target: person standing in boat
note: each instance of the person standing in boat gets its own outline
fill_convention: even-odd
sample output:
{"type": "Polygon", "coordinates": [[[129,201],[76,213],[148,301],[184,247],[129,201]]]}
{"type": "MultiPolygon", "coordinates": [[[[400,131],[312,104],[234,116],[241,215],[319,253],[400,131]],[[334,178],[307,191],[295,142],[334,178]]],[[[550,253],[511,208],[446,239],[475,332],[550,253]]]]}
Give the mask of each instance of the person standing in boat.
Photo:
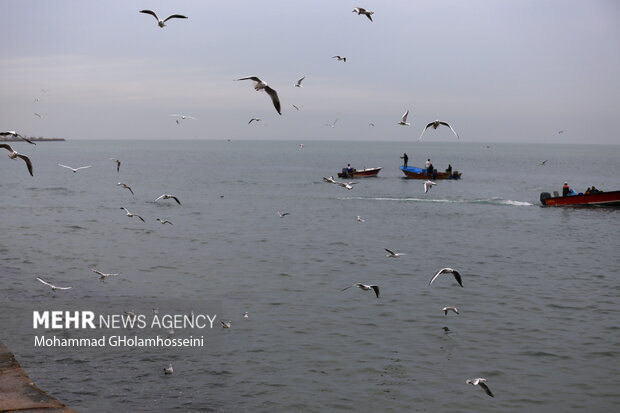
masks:
{"type": "Polygon", "coordinates": [[[568,196],[570,193],[570,188],[567,182],[564,182],[564,184],[562,190],[562,196],[568,196]]]}
{"type": "Polygon", "coordinates": [[[407,154],[405,153],[399,158],[403,159],[403,163],[405,168],[407,168],[408,158],[407,154]]]}
{"type": "Polygon", "coordinates": [[[429,158],[426,162],[425,165],[427,172],[428,175],[431,176],[432,176],[433,172],[433,166],[429,158]]]}

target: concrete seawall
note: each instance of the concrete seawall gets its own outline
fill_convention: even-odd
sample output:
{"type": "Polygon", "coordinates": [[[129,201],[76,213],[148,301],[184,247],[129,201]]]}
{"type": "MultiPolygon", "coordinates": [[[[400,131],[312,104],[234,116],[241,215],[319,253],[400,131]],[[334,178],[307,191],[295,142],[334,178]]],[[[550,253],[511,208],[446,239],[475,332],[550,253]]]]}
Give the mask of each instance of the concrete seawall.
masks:
{"type": "Polygon", "coordinates": [[[35,385],[28,376],[8,348],[0,340],[0,412],[5,413],[11,412],[18,413],[76,413],[71,409],[67,408],[64,404],[46,393],[35,385]]]}

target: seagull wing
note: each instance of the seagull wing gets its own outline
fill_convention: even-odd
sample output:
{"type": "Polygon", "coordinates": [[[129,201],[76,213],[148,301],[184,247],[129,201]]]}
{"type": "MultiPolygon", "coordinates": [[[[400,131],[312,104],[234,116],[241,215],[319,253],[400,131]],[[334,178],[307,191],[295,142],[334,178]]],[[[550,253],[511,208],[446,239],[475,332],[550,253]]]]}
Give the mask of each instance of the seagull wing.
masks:
{"type": "Polygon", "coordinates": [[[91,268],[92,271],[97,274],[101,276],[105,276],[104,274],[99,271],[95,269],[91,268]]]}
{"type": "Polygon", "coordinates": [[[133,195],[135,195],[132,190],[129,186],[125,186],[125,188],[129,190],[132,194],[133,195]]]}
{"type": "Polygon", "coordinates": [[[158,201],[159,200],[164,198],[165,194],[162,194],[162,195],[155,199],[154,202],[158,201]]]}
{"type": "Polygon", "coordinates": [[[242,80],[253,80],[253,81],[258,83],[262,81],[258,78],[259,77],[253,76],[249,77],[245,77],[237,79],[235,79],[239,81],[242,80]]]}
{"type": "Polygon", "coordinates": [[[373,13],[369,12],[366,12],[365,14],[371,22],[373,21],[371,15],[373,13]]]}
{"type": "Polygon", "coordinates": [[[165,22],[171,19],[176,18],[187,19],[187,17],[183,15],[178,14],[174,14],[169,16],[163,21],[165,22]]]}
{"type": "Polygon", "coordinates": [[[387,251],[390,255],[395,256],[396,254],[394,252],[386,248],[384,248],[386,252],[387,251]]]}
{"type": "Polygon", "coordinates": [[[439,123],[446,126],[450,128],[450,130],[454,133],[458,140],[459,139],[460,139],[458,134],[456,132],[448,123],[442,121],[440,122],[439,123]]]}
{"type": "Polygon", "coordinates": [[[10,145],[6,144],[0,144],[0,148],[4,148],[11,152],[14,152],[13,148],[10,145]]]}
{"type": "Polygon", "coordinates": [[[491,391],[487,385],[483,382],[481,381],[480,380],[478,384],[486,393],[486,394],[490,396],[490,397],[494,397],[493,393],[491,391]]]}
{"type": "Polygon", "coordinates": [[[41,279],[42,278],[37,277],[36,279],[42,283],[52,288],[54,288],[56,287],[52,284],[41,279]]]}
{"type": "Polygon", "coordinates": [[[18,134],[17,136],[28,143],[34,145],[36,145],[36,143],[27,138],[25,138],[25,137],[18,134]]]}
{"type": "Polygon", "coordinates": [[[151,15],[155,17],[155,18],[159,23],[159,19],[155,12],[154,12],[150,10],[141,10],[140,13],[150,14],[151,15]]]}
{"type": "Polygon", "coordinates": [[[446,268],[443,268],[436,273],[431,280],[430,280],[428,285],[431,285],[434,280],[440,275],[445,272],[446,272],[446,268]]]}
{"type": "Polygon", "coordinates": [[[421,140],[423,135],[428,128],[433,125],[434,122],[430,122],[432,123],[427,124],[424,128],[421,135],[420,134],[419,140],[421,140]]]}
{"type": "Polygon", "coordinates": [[[267,85],[264,89],[267,94],[271,97],[273,104],[277,112],[281,115],[281,107],[279,98],[276,91],[267,85]]]}
{"type": "Polygon", "coordinates": [[[463,287],[462,282],[462,280],[459,272],[453,270],[452,273],[454,276],[456,280],[461,287],[463,287]]]}
{"type": "Polygon", "coordinates": [[[379,291],[379,287],[376,285],[372,285],[370,286],[374,291],[375,293],[377,298],[379,298],[380,293],[379,291]]]}
{"type": "Polygon", "coordinates": [[[68,169],[69,169],[73,171],[76,171],[76,169],[72,168],[72,167],[61,164],[59,164],[57,165],[68,169]]]}
{"type": "Polygon", "coordinates": [[[73,288],[71,287],[62,287],[54,286],[55,289],[63,290],[67,290],[73,288]]]}
{"type": "Polygon", "coordinates": [[[24,160],[27,166],[29,172],[32,177],[33,175],[33,167],[29,157],[26,156],[21,154],[17,154],[18,157],[24,160]]]}
{"type": "Polygon", "coordinates": [[[409,115],[409,110],[407,110],[402,117],[402,122],[405,123],[407,119],[408,113],[409,115]]]}
{"type": "Polygon", "coordinates": [[[84,166],[76,168],[75,169],[77,170],[84,169],[92,167],[91,165],[87,165],[89,166],[84,166]]]}
{"type": "Polygon", "coordinates": [[[145,222],[145,220],[140,216],[136,214],[132,214],[137,217],[143,222],[145,222]]]}
{"type": "Polygon", "coordinates": [[[340,291],[344,291],[354,286],[358,286],[357,282],[356,284],[353,284],[347,287],[346,287],[340,291]]]}
{"type": "Polygon", "coordinates": [[[296,84],[297,86],[301,87],[301,83],[305,78],[305,76],[304,76],[298,80],[296,84]]]}
{"type": "Polygon", "coordinates": [[[179,200],[176,196],[171,196],[171,198],[173,198],[180,206],[181,204],[179,200]]]}

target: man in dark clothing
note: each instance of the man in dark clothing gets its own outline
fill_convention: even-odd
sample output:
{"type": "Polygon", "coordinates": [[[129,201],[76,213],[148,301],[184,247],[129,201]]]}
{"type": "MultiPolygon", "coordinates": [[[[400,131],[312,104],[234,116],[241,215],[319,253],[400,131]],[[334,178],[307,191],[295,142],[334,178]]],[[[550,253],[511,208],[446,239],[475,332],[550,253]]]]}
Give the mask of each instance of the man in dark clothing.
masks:
{"type": "Polygon", "coordinates": [[[567,182],[565,182],[563,186],[562,196],[568,196],[570,192],[570,189],[567,182]]]}
{"type": "Polygon", "coordinates": [[[403,159],[403,163],[405,168],[407,167],[408,159],[408,157],[406,153],[405,153],[399,158],[403,159]]]}

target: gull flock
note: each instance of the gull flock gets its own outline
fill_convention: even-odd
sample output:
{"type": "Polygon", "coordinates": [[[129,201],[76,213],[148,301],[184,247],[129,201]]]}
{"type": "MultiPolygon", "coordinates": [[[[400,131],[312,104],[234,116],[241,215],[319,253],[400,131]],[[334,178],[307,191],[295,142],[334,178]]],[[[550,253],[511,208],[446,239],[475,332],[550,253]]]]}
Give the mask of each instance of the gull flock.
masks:
{"type": "MultiPolygon", "coordinates": [[[[255,91],[266,93],[277,113],[281,115],[281,103],[277,91],[256,75],[234,79],[238,81],[247,80],[253,81],[255,91]]],[[[2,143],[0,147],[8,151],[8,157],[14,160],[18,158],[24,161],[30,175],[34,176],[32,163],[29,157],[14,150],[10,145],[2,143]]],[[[459,285],[463,287],[461,274],[452,268],[446,267],[440,269],[428,282],[429,288],[442,274],[451,274],[459,285]]],[[[380,298],[380,288],[378,284],[356,282],[342,289],[344,291],[352,287],[356,287],[363,291],[373,291],[377,300],[380,298]]],[[[141,9],[140,13],[151,15],[155,18],[159,27],[164,28],[170,19],[188,19],[188,17],[180,14],[173,14],[161,20],[154,11],[141,9]]],[[[487,379],[483,378],[466,379],[465,384],[480,387],[489,397],[495,397],[487,385],[487,379]]],[[[435,130],[440,126],[447,126],[459,140],[459,136],[451,125],[444,121],[436,120],[425,125],[419,138],[420,141],[429,127],[435,130]]],[[[49,288],[55,293],[59,290],[65,291],[73,288],[69,286],[58,286],[37,276],[36,278],[39,282],[49,288]]],[[[332,177],[327,178],[323,177],[323,181],[351,190],[356,183],[351,181],[347,182],[337,181],[332,177]]],[[[372,23],[374,12],[360,7],[355,7],[353,12],[360,16],[364,16],[372,23]]],[[[103,283],[107,278],[119,276],[121,273],[104,273],[94,268],[90,268],[103,283]]],[[[0,136],[10,136],[34,145],[33,142],[14,131],[1,132],[0,136]]],[[[153,202],[172,199],[181,207],[181,202],[177,196],[165,193],[156,198],[153,202]]],[[[58,163],[57,165],[76,173],[80,170],[91,168],[92,165],[73,167],[58,163]]],[[[142,216],[129,211],[125,206],[119,208],[124,210],[128,218],[137,218],[146,224],[146,220],[142,216]]],[[[385,248],[388,258],[396,258],[406,255],[405,253],[395,252],[389,249],[385,248]]],[[[173,114],[177,124],[186,119],[197,119],[189,115],[173,114]]],[[[461,314],[455,306],[446,306],[441,309],[446,316],[450,310],[457,315],[461,314]]],[[[407,120],[409,109],[402,116],[397,125],[408,126],[411,124],[407,120]]],[[[174,371],[172,363],[162,369],[165,375],[171,375],[174,371]]],[[[134,195],[133,189],[121,181],[116,184],[134,195]]],[[[120,173],[121,161],[115,158],[110,158],[115,164],[116,173],[120,173]]],[[[232,329],[232,321],[220,321],[223,329],[232,329]]],[[[424,191],[427,192],[435,183],[427,180],[424,184],[424,191]]],[[[303,76],[294,83],[294,87],[302,88],[302,82],[307,76],[303,76]]],[[[156,218],[158,223],[174,225],[168,219],[156,218]]],[[[336,55],[332,57],[343,63],[347,61],[346,57],[336,55]]],[[[278,216],[283,219],[290,212],[278,212],[278,216]]],[[[334,129],[337,119],[327,125],[334,129]]],[[[262,121],[258,118],[252,118],[248,123],[262,121]]],[[[357,222],[366,222],[360,216],[356,216],[357,222]]],[[[243,319],[248,319],[248,312],[242,314],[243,319]]],[[[292,105],[298,111],[302,106],[292,105]]],[[[129,315],[135,314],[132,312],[125,312],[129,315]]]]}

